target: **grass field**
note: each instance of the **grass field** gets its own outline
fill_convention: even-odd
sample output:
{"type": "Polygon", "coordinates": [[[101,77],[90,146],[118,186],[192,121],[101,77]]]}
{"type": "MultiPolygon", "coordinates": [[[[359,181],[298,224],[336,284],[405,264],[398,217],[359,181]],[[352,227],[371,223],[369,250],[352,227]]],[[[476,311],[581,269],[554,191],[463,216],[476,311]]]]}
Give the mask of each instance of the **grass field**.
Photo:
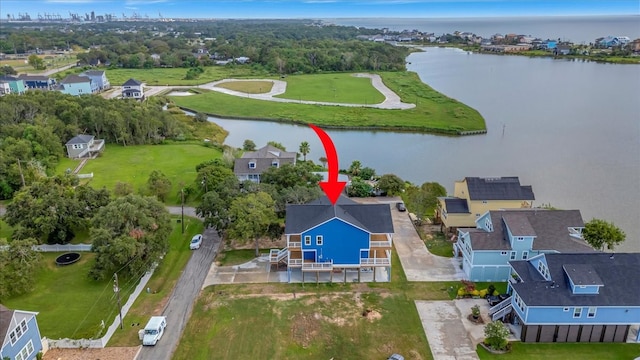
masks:
{"type": "Polygon", "coordinates": [[[478,345],[477,351],[481,360],[497,359],[504,360],[565,360],[569,359],[592,360],[610,359],[613,360],[633,359],[640,356],[640,344],[610,343],[594,343],[590,344],[570,343],[554,343],[526,344],[518,342],[513,342],[511,353],[500,355],[495,355],[491,354],[478,345]]]}
{"type": "MultiPolygon", "coordinates": [[[[475,110],[434,90],[420,80],[415,72],[397,72],[395,73],[381,73],[383,80],[388,87],[396,92],[404,102],[417,104],[416,108],[407,110],[390,110],[356,107],[323,106],[263,101],[212,92],[192,96],[171,98],[178,106],[223,117],[227,116],[254,119],[264,119],[302,123],[306,124],[312,120],[316,124],[329,127],[364,128],[429,132],[456,134],[462,131],[485,130],[485,122],[481,115],[475,110]]],[[[336,102],[343,102],[341,97],[336,97],[336,102]]],[[[337,88],[336,92],[343,95],[343,91],[337,88]]]]}
{"type": "Polygon", "coordinates": [[[371,78],[356,77],[351,74],[341,73],[335,74],[303,75],[289,76],[286,78],[287,88],[285,93],[276,97],[291,99],[327,102],[336,102],[362,104],[375,104],[384,101],[384,96],[371,85],[371,78]]]}
{"type": "Polygon", "coordinates": [[[441,232],[437,232],[432,234],[427,234],[424,238],[426,246],[429,252],[435,255],[446,257],[453,257],[453,253],[452,244],[441,232]]]}
{"type": "Polygon", "coordinates": [[[10,226],[0,218],[0,239],[3,239],[8,241],[11,237],[13,233],[13,228],[10,226]]]}
{"type": "Polygon", "coordinates": [[[7,65],[10,66],[19,73],[40,73],[51,69],[56,68],[62,67],[69,64],[74,64],[78,61],[75,54],[68,54],[66,55],[39,55],[40,58],[44,60],[44,64],[48,67],[43,70],[35,70],[32,66],[28,64],[28,58],[20,59],[0,60],[0,67],[7,65]]]}
{"type": "MultiPolygon", "coordinates": [[[[182,183],[186,187],[194,182],[196,175],[195,166],[199,163],[221,157],[221,151],[197,144],[179,143],[181,144],[150,145],[132,146],[126,147],[108,144],[103,154],[99,158],[89,161],[81,171],[81,173],[95,173],[89,184],[94,187],[99,188],[105,187],[112,191],[117,181],[131,183],[135,192],[145,187],[150,173],[154,170],[158,170],[164,173],[170,180],[172,184],[172,189],[165,203],[172,204],[180,203],[179,192],[182,183]]],[[[62,173],[70,166],[65,162],[61,162],[57,169],[57,173],[62,173]]]]}
{"type": "Polygon", "coordinates": [[[218,87],[241,92],[252,94],[258,94],[270,92],[273,86],[273,83],[268,81],[233,81],[231,82],[226,82],[218,84],[216,87],[218,87]]]}
{"type": "Polygon", "coordinates": [[[106,70],[106,74],[113,86],[119,86],[131,78],[144,82],[147,86],[166,85],[196,85],[227,78],[254,76],[260,76],[265,74],[260,73],[256,73],[248,67],[237,67],[233,68],[217,66],[210,66],[202,68],[206,71],[196,79],[188,80],[184,79],[188,69],[186,68],[165,68],[143,69],[110,69],[106,70]]]}
{"type": "MultiPolygon", "coordinates": [[[[12,308],[39,312],[38,319],[39,328],[42,336],[54,339],[63,338],[93,338],[101,336],[101,325],[102,319],[108,327],[117,313],[117,302],[114,297],[111,278],[101,281],[94,281],[88,275],[96,254],[83,252],[79,262],[68,266],[60,267],[55,265],[55,258],[62,253],[43,253],[43,265],[36,276],[36,282],[35,289],[28,294],[3,300],[3,305],[12,308]]],[[[135,287],[135,283],[127,279],[121,279],[122,298],[126,299],[135,287]]]]}
{"type": "MultiPolygon", "coordinates": [[[[215,260],[220,266],[226,266],[237,265],[245,263],[255,259],[255,249],[243,249],[241,250],[236,250],[224,251],[219,253],[215,260]]],[[[262,254],[268,254],[270,249],[261,249],[260,252],[262,254]]]]}
{"type": "Polygon", "coordinates": [[[149,294],[143,290],[124,319],[124,329],[115,332],[108,345],[113,346],[136,346],[140,344],[137,331],[146,324],[150,316],[160,315],[181,273],[191,256],[192,250],[189,250],[189,241],[194,234],[201,233],[203,228],[202,222],[193,218],[185,218],[185,234],[181,235],[181,224],[176,222],[179,217],[173,217],[174,228],[170,238],[170,249],[156,270],[146,286],[151,290],[149,294]],[[133,327],[132,324],[141,324],[133,327]]]}

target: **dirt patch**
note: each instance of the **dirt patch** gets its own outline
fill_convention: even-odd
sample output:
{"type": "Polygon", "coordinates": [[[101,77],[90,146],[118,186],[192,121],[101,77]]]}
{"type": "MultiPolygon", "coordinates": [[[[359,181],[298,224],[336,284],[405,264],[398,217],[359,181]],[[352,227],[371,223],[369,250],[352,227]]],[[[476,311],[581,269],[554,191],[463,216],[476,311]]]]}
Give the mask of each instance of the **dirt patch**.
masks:
{"type": "Polygon", "coordinates": [[[51,349],[44,355],[43,360],[121,360],[133,360],[140,349],[140,345],[136,347],[110,347],[99,349],[51,349]]]}
{"type": "Polygon", "coordinates": [[[382,316],[378,311],[370,309],[367,309],[363,311],[363,317],[371,322],[378,320],[382,318],[382,316]]]}
{"type": "MultiPolygon", "coordinates": [[[[283,236],[279,239],[262,238],[258,240],[259,248],[262,249],[281,249],[286,247],[286,240],[283,236]]],[[[225,251],[233,250],[248,249],[255,249],[255,241],[250,241],[245,243],[234,240],[226,239],[224,246],[225,251]]]]}
{"type": "Polygon", "coordinates": [[[313,342],[320,339],[322,335],[320,331],[321,327],[321,318],[318,313],[312,314],[308,314],[300,313],[295,315],[291,321],[291,335],[293,340],[298,344],[304,348],[307,348],[313,342]]]}

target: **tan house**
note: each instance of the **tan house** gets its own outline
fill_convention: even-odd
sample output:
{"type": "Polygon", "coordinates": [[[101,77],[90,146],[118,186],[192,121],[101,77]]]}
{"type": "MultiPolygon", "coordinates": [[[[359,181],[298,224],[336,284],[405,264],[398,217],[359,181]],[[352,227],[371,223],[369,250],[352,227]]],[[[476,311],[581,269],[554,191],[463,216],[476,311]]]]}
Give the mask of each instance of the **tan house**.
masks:
{"type": "Polygon", "coordinates": [[[491,210],[526,208],[531,208],[535,198],[531,186],[525,186],[520,184],[518,177],[495,177],[491,178],[467,177],[460,181],[456,181],[454,185],[454,196],[438,197],[438,206],[436,210],[436,223],[440,223],[442,231],[455,232],[458,227],[474,227],[476,219],[485,213],[491,210]]]}

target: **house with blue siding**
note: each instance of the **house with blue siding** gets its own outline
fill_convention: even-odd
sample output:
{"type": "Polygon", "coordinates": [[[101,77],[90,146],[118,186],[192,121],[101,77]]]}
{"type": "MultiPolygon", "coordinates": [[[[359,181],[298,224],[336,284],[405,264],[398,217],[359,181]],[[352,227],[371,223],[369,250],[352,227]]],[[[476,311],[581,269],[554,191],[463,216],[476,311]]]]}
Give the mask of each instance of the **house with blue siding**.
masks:
{"type": "Polygon", "coordinates": [[[41,75],[33,75],[21,74],[17,77],[24,81],[26,87],[30,90],[46,90],[44,91],[50,90],[54,87],[56,83],[55,79],[47,76],[41,75]]]}
{"type": "Polygon", "coordinates": [[[103,91],[109,89],[111,86],[109,81],[106,76],[106,72],[102,70],[89,70],[83,72],[78,75],[82,76],[87,77],[91,79],[92,83],[94,83],[98,91],[103,91]]]}
{"type": "Polygon", "coordinates": [[[68,75],[58,84],[57,90],[63,93],[75,96],[85,95],[94,93],[98,91],[98,87],[97,83],[93,82],[89,77],[74,75],[68,75]]]}
{"type": "Polygon", "coordinates": [[[36,359],[37,354],[42,350],[42,342],[36,318],[37,312],[17,310],[11,310],[0,304],[0,339],[2,339],[2,344],[0,348],[0,359],[8,358],[12,360],[29,360],[36,359]]]}
{"type": "Polygon", "coordinates": [[[636,331],[640,326],[640,273],[638,269],[640,262],[640,253],[601,253],[555,254],[541,254],[526,260],[510,261],[512,275],[509,280],[508,290],[512,296],[489,310],[493,320],[501,319],[507,322],[522,342],[625,342],[630,338],[640,343],[640,332],[636,331]]]}
{"type": "Polygon", "coordinates": [[[2,95],[11,94],[22,94],[26,91],[26,87],[24,81],[18,78],[11,76],[0,76],[0,82],[3,86],[0,86],[1,92],[2,95]]]}
{"type": "Polygon", "coordinates": [[[584,241],[581,234],[584,227],[584,223],[579,210],[513,209],[515,210],[493,210],[486,213],[477,219],[475,228],[459,228],[456,242],[452,245],[456,257],[462,257],[463,270],[470,281],[507,281],[512,271],[508,261],[525,260],[544,253],[588,253],[596,251],[584,241]]]}
{"type": "Polygon", "coordinates": [[[357,273],[357,281],[361,281],[362,272],[372,273],[374,281],[390,281],[392,241],[394,230],[389,204],[361,204],[342,196],[334,205],[325,197],[307,204],[287,205],[285,225],[286,247],[282,249],[272,249],[270,255],[271,264],[283,263],[287,265],[288,280],[292,283],[292,275],[299,276],[305,281],[305,275],[314,275],[317,282],[321,274],[333,281],[334,275],[340,280],[347,281],[347,272],[357,273]]]}

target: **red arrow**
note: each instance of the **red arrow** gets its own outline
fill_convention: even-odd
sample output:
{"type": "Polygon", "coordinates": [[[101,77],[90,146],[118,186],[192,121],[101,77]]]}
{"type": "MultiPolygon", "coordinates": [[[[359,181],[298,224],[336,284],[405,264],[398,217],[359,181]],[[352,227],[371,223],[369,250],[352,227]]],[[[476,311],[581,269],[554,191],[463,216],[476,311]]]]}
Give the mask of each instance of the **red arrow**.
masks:
{"type": "Polygon", "coordinates": [[[334,144],[328,134],[318,127],[312,124],[308,124],[316,133],[322,142],[326,155],[328,166],[328,181],[319,182],[321,187],[330,201],[334,205],[342,192],[346,184],[344,181],[338,181],[338,159],[334,144]]]}

